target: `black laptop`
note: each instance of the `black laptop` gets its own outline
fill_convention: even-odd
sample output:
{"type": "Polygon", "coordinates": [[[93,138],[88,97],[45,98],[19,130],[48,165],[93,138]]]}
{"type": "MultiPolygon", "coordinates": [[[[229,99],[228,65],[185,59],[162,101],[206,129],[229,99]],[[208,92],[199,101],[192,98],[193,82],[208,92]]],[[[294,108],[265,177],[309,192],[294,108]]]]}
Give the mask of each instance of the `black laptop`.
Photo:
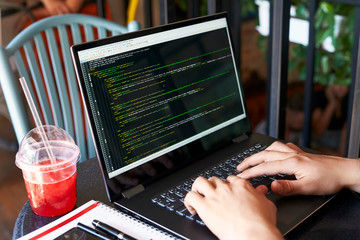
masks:
{"type": "MultiPolygon", "coordinates": [[[[228,175],[237,174],[236,165],[244,158],[263,149],[276,139],[264,135],[252,134],[245,102],[243,90],[230,38],[229,24],[225,13],[212,15],[147,29],[73,46],[71,50],[83,99],[90,124],[93,137],[109,200],[117,207],[143,220],[156,225],[180,238],[187,239],[211,239],[215,237],[207,228],[199,217],[190,214],[183,205],[183,199],[197,176],[217,176],[225,180],[228,175]]],[[[278,207],[278,227],[284,235],[326,203],[330,197],[303,197],[299,196],[283,198],[269,192],[268,196],[278,207]]],[[[279,174],[268,179],[258,178],[250,181],[254,184],[267,184],[273,179],[290,177],[279,174]]]]}

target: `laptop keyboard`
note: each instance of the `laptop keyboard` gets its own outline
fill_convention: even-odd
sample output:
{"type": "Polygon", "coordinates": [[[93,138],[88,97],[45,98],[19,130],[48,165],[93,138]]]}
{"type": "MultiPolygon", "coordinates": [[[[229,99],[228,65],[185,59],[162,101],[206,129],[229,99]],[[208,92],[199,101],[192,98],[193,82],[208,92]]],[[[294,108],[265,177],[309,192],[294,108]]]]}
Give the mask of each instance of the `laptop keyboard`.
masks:
{"type": "MultiPolygon", "coordinates": [[[[207,169],[203,172],[168,190],[152,198],[152,202],[159,206],[164,208],[197,223],[201,225],[205,225],[203,221],[197,215],[193,215],[188,211],[184,205],[184,199],[186,195],[191,189],[193,183],[198,176],[202,176],[208,178],[214,176],[218,177],[223,180],[226,180],[227,177],[231,175],[235,175],[239,173],[236,168],[239,163],[244,159],[251,155],[263,150],[267,147],[261,144],[256,144],[239,154],[223,161],[207,169]]],[[[248,181],[255,187],[261,185],[265,185],[270,189],[271,181],[278,179],[283,179],[288,178],[288,175],[279,174],[276,176],[264,176],[253,178],[248,181]]]]}

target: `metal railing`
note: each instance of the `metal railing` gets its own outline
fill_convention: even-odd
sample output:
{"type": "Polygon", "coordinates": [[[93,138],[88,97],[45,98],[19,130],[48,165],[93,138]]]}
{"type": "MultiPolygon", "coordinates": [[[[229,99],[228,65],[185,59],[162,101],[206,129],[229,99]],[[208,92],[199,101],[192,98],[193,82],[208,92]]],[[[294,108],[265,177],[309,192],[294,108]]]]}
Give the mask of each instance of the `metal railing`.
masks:
{"type": "MultiPolygon", "coordinates": [[[[285,118],[286,95],[287,87],[288,66],[289,34],[290,8],[291,0],[270,0],[270,26],[269,49],[269,77],[267,115],[267,121],[269,128],[268,134],[277,138],[284,138],[284,129],[279,126],[284,126],[285,118]]],[[[359,47],[360,43],[360,1],[356,0],[324,0],[328,2],[351,4],[355,6],[355,21],[351,84],[349,90],[348,115],[346,151],[346,156],[352,158],[357,158],[359,155],[360,131],[360,55],[359,47]]],[[[312,100],[314,80],[315,38],[316,31],[314,25],[314,21],[315,13],[319,4],[319,0],[308,0],[309,12],[309,35],[307,51],[304,110],[305,114],[304,121],[303,135],[304,139],[304,146],[310,146],[311,134],[312,100]]]]}

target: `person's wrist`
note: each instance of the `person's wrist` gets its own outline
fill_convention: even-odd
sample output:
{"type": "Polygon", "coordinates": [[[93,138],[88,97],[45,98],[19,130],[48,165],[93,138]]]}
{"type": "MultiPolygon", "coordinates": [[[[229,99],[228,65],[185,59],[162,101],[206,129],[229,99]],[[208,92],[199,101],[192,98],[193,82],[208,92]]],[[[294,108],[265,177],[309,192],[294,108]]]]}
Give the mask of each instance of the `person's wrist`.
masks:
{"type": "Polygon", "coordinates": [[[347,161],[351,161],[351,164],[349,164],[349,171],[344,175],[349,176],[345,179],[347,179],[347,182],[344,184],[346,188],[350,189],[358,193],[360,193],[360,159],[350,159],[347,161]]]}
{"type": "Polygon", "coordinates": [[[253,223],[252,226],[247,228],[240,237],[239,239],[250,239],[257,240],[257,239],[278,240],[283,239],[283,236],[275,225],[271,224],[253,223]]]}

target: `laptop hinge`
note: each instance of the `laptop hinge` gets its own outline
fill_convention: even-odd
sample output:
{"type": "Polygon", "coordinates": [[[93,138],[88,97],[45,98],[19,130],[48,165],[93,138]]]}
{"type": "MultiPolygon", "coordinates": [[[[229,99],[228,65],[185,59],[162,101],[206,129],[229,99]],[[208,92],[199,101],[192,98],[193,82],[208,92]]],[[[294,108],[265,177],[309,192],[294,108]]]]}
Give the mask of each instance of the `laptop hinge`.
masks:
{"type": "Polygon", "coordinates": [[[141,192],[145,189],[143,185],[140,184],[136,186],[123,192],[122,191],[122,195],[126,198],[130,198],[141,192]]]}
{"type": "Polygon", "coordinates": [[[235,143],[239,143],[243,141],[248,139],[250,137],[246,134],[243,134],[231,140],[235,143]]]}

